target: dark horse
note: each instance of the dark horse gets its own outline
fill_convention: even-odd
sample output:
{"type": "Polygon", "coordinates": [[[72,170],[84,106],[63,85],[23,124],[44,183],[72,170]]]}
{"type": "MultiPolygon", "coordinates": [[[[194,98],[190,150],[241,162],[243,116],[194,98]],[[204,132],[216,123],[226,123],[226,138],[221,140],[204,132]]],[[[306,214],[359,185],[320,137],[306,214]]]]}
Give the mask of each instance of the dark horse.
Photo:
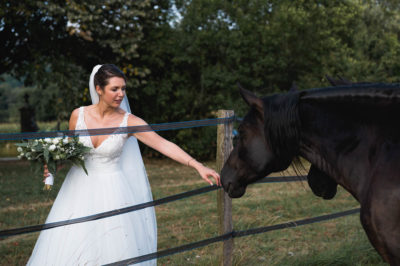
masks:
{"type": "Polygon", "coordinates": [[[393,265],[400,265],[400,126],[400,84],[352,84],[350,85],[300,91],[292,91],[285,94],[278,94],[263,98],[259,98],[249,91],[241,89],[241,95],[251,108],[238,128],[239,136],[236,146],[224,166],[221,173],[223,187],[230,197],[240,197],[244,194],[247,185],[273,172],[285,170],[297,156],[301,156],[311,163],[308,179],[309,184],[315,194],[326,199],[334,198],[339,183],[358,200],[361,206],[360,219],[370,241],[384,260],[393,265]]]}

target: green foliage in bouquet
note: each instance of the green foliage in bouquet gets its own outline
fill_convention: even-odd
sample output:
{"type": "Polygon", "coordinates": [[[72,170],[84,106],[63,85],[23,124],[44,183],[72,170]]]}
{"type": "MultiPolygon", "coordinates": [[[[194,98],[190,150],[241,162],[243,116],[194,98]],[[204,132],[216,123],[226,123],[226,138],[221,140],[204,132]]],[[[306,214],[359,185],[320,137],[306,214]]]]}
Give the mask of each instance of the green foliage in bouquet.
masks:
{"type": "Polygon", "coordinates": [[[82,144],[77,137],[71,138],[66,137],[62,138],[61,137],[50,139],[50,138],[34,140],[30,140],[15,144],[19,153],[18,158],[21,159],[26,159],[30,161],[32,166],[35,170],[35,172],[43,171],[43,167],[46,162],[49,172],[55,175],[57,170],[57,166],[67,161],[70,161],[75,164],[82,167],[86,174],[88,174],[84,161],[85,155],[92,149],[82,144]]]}

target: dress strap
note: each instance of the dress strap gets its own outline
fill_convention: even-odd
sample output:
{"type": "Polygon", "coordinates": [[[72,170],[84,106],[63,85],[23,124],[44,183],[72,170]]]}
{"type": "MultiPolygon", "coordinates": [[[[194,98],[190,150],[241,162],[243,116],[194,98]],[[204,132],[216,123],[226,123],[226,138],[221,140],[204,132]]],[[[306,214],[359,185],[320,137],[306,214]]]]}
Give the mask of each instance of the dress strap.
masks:
{"type": "Polygon", "coordinates": [[[130,113],[126,112],[124,115],[123,121],[121,125],[124,127],[128,126],[127,125],[128,118],[130,113]]]}
{"type": "Polygon", "coordinates": [[[84,108],[82,105],[79,109],[79,112],[77,121],[75,129],[77,130],[82,129],[84,129],[85,125],[84,124],[84,108]]]}

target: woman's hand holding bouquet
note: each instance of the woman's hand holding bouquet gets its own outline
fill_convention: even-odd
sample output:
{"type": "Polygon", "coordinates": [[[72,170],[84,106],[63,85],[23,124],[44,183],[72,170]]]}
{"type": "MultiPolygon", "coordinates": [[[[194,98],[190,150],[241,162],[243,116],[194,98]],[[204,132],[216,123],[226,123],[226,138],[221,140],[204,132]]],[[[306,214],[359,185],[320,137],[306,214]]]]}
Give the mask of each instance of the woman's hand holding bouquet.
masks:
{"type": "Polygon", "coordinates": [[[86,174],[88,174],[84,162],[85,154],[89,152],[91,148],[83,145],[77,137],[71,138],[66,137],[64,138],[57,137],[52,139],[48,138],[35,140],[29,140],[21,143],[15,144],[19,153],[18,158],[21,159],[26,159],[32,162],[31,164],[36,170],[44,168],[45,181],[45,189],[50,189],[53,183],[53,179],[59,166],[65,162],[70,161],[73,163],[82,167],[86,174]]]}

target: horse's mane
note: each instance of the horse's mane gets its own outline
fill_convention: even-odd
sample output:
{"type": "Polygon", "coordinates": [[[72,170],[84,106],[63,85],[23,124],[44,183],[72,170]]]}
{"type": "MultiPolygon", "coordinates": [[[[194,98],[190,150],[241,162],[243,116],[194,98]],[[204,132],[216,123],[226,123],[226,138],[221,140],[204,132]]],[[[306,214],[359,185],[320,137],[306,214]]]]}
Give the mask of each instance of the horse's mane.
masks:
{"type": "Polygon", "coordinates": [[[290,92],[286,94],[279,94],[263,98],[264,112],[264,128],[267,141],[270,145],[273,152],[280,160],[278,168],[286,169],[290,164],[294,157],[298,154],[300,135],[300,122],[298,108],[299,98],[300,94],[297,92],[290,92]]]}
{"type": "Polygon", "coordinates": [[[298,91],[292,91],[285,94],[277,94],[263,98],[265,135],[275,155],[282,159],[282,165],[289,165],[293,158],[297,155],[299,150],[300,130],[301,125],[298,107],[300,102],[309,101],[309,102],[334,103],[340,108],[341,104],[361,105],[369,107],[398,107],[400,110],[400,84],[366,83],[354,84],[298,91]]]}
{"type": "Polygon", "coordinates": [[[327,102],[342,103],[348,103],[365,105],[378,107],[385,106],[392,106],[400,104],[400,84],[368,83],[361,83],[359,84],[354,84],[314,89],[306,90],[302,91],[300,97],[301,101],[327,102]]]}

